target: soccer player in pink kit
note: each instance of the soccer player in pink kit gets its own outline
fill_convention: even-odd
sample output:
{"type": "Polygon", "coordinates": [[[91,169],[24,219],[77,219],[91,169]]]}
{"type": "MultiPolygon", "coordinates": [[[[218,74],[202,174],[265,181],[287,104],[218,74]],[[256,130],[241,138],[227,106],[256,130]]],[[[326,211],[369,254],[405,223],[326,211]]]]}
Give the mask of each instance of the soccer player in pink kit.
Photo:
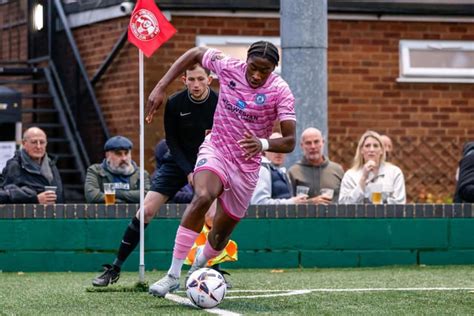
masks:
{"type": "Polygon", "coordinates": [[[206,212],[215,199],[218,198],[217,209],[207,243],[198,255],[187,275],[204,266],[208,260],[220,254],[226,245],[234,228],[245,214],[258,179],[262,151],[289,153],[295,147],[295,127],[294,98],[288,85],[281,77],[273,73],[279,61],[278,49],[272,44],[264,40],[251,44],[247,54],[246,62],[223,55],[219,50],[197,47],[189,50],[178,59],[154,88],[148,99],[146,117],[148,124],[152,121],[154,114],[163,102],[166,87],[186,69],[192,64],[200,63],[218,75],[220,90],[212,131],[200,148],[194,172],[194,196],[184,214],[176,235],[171,266],[166,276],[150,286],[149,293],[161,297],[179,288],[179,280],[183,263],[196,238],[203,227],[206,212]],[[279,121],[282,137],[269,140],[275,120],[279,121]]]}

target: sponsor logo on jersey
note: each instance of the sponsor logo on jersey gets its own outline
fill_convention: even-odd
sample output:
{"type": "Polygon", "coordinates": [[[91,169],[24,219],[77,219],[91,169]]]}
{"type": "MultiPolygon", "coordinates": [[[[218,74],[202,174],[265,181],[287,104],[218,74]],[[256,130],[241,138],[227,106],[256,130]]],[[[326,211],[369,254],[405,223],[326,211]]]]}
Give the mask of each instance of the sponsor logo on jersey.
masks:
{"type": "Polygon", "coordinates": [[[240,108],[241,109],[245,109],[247,105],[245,101],[244,103],[244,101],[239,99],[236,104],[236,106],[240,108]]]}
{"type": "Polygon", "coordinates": [[[231,80],[228,84],[228,86],[231,90],[235,90],[236,86],[236,85],[235,81],[231,80]]]}

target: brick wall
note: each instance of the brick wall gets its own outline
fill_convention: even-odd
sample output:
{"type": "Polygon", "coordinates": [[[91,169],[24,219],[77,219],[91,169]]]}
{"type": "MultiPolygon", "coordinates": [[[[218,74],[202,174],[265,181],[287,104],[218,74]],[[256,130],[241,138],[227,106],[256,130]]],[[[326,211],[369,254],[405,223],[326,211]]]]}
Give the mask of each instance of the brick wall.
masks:
{"type": "MultiPolygon", "coordinates": [[[[474,24],[463,23],[362,21],[346,21],[330,20],[329,25],[329,50],[328,54],[329,84],[329,149],[331,158],[349,168],[359,136],[369,128],[389,135],[393,138],[395,150],[393,162],[402,168],[406,178],[409,200],[417,202],[419,193],[424,191],[440,197],[450,197],[454,189],[454,176],[463,142],[474,137],[474,93],[470,84],[459,84],[397,83],[398,71],[398,43],[400,39],[474,40],[474,24]]],[[[206,18],[173,16],[172,22],[179,32],[145,63],[146,97],[159,79],[181,53],[194,46],[196,35],[246,35],[279,36],[279,21],[275,19],[229,18],[206,18]]],[[[97,87],[97,95],[102,106],[107,123],[112,133],[127,135],[138,145],[138,54],[136,49],[127,43],[97,87]]],[[[91,77],[111,49],[115,41],[128,24],[128,18],[122,18],[76,29],[74,33],[88,71],[91,77]]],[[[153,171],[153,146],[164,136],[161,110],[153,124],[146,126],[146,169],[153,171]]],[[[178,81],[169,88],[169,93],[179,90],[182,86],[178,81]]],[[[134,155],[138,160],[138,150],[134,150],[134,155]]]]}
{"type": "Polygon", "coordinates": [[[421,83],[397,83],[399,56],[398,51],[400,39],[474,40],[474,24],[448,23],[425,23],[366,21],[329,21],[329,119],[330,151],[332,159],[342,162],[345,167],[349,167],[360,135],[369,128],[391,136],[394,142],[394,153],[393,162],[403,169],[407,184],[407,192],[411,200],[416,200],[421,192],[425,191],[439,197],[451,196],[454,189],[454,177],[463,142],[474,137],[474,94],[471,84],[421,83]]]}

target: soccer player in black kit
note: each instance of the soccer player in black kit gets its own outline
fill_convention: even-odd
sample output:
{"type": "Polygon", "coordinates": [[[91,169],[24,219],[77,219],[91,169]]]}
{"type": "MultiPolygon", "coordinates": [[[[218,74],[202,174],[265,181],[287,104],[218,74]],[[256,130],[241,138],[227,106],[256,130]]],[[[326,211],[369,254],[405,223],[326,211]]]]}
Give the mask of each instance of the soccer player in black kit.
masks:
{"type": "MultiPolygon", "coordinates": [[[[164,121],[166,137],[169,151],[165,156],[162,164],[152,179],[151,190],[147,193],[144,202],[145,214],[145,228],[154,217],[162,205],[175,195],[182,187],[188,183],[192,184],[194,166],[199,148],[204,139],[207,130],[212,130],[213,118],[218,98],[217,94],[209,87],[212,79],[209,75],[209,71],[204,69],[201,65],[196,64],[186,70],[182,79],[187,88],[175,94],[168,99],[165,109],[164,121]]],[[[103,273],[92,281],[93,286],[107,286],[118,281],[122,264],[139,243],[140,231],[139,211],[126,228],[116,257],[112,264],[105,264],[103,273]]]]}

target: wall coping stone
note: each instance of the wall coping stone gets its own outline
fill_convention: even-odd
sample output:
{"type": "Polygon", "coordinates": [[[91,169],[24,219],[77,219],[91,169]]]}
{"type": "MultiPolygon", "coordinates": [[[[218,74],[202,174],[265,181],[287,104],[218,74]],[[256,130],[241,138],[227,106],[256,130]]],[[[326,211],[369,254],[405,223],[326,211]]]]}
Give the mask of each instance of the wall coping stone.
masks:
{"type": "MultiPolygon", "coordinates": [[[[411,218],[474,218],[474,204],[433,204],[375,205],[370,204],[342,205],[333,204],[328,206],[320,205],[251,205],[248,210],[246,218],[262,218],[269,219],[282,218],[286,219],[291,218],[411,218]]],[[[94,204],[56,204],[52,205],[30,204],[1,204],[0,209],[0,219],[104,219],[131,218],[136,212],[139,204],[118,204],[114,205],[94,204]]],[[[156,218],[181,218],[187,205],[183,204],[165,204],[157,213],[156,218]]]]}

